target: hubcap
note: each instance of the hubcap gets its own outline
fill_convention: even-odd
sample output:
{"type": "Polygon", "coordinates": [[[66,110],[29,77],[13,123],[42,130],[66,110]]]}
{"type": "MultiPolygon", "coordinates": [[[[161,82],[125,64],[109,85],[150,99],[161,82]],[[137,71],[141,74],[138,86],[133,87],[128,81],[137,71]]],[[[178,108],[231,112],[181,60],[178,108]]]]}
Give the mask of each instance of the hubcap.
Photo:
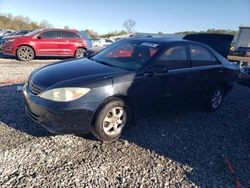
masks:
{"type": "Polygon", "coordinates": [[[32,59],[33,55],[33,53],[32,49],[27,47],[24,47],[20,49],[19,53],[19,57],[24,60],[28,60],[32,59]]]}
{"type": "Polygon", "coordinates": [[[215,109],[219,107],[222,101],[223,97],[223,93],[219,90],[215,91],[212,97],[212,107],[215,109]]]}
{"type": "Polygon", "coordinates": [[[121,107],[116,107],[112,109],[107,113],[107,114],[104,119],[103,124],[103,128],[104,132],[108,135],[119,135],[124,127],[126,122],[126,114],[125,110],[121,107]]]}
{"type": "Polygon", "coordinates": [[[83,51],[85,50],[77,50],[76,53],[76,58],[80,58],[84,57],[85,52],[83,51]]]}

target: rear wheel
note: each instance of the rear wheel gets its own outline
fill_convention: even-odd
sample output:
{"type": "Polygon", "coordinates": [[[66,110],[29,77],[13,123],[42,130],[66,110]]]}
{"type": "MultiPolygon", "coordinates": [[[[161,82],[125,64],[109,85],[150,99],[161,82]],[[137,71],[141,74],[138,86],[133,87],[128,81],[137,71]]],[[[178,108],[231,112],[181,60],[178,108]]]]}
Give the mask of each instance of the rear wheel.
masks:
{"type": "Polygon", "coordinates": [[[217,88],[213,90],[212,91],[208,97],[207,100],[207,107],[209,111],[216,111],[221,105],[223,101],[224,97],[224,90],[221,88],[217,88]]]}
{"type": "Polygon", "coordinates": [[[103,141],[107,141],[110,142],[118,139],[120,136],[125,127],[127,126],[130,121],[130,112],[129,108],[123,101],[119,99],[115,99],[104,106],[102,108],[98,113],[91,128],[91,132],[99,139],[103,141]]]}
{"type": "Polygon", "coordinates": [[[86,56],[86,50],[82,48],[78,48],[75,53],[75,58],[82,58],[86,56]]]}
{"type": "Polygon", "coordinates": [[[24,61],[30,61],[30,60],[34,59],[35,55],[35,53],[33,49],[31,47],[27,46],[20,46],[17,50],[17,51],[16,55],[19,60],[24,61]]]}

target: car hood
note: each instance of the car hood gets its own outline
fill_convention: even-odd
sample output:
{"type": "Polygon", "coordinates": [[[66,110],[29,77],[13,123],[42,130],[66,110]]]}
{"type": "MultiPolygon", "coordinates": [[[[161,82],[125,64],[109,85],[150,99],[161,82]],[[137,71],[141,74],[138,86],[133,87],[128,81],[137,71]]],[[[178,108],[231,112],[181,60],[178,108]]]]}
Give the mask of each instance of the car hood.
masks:
{"type": "Polygon", "coordinates": [[[216,34],[212,33],[206,34],[207,33],[203,33],[199,34],[191,34],[187,35],[182,39],[203,43],[209,46],[219,53],[221,55],[226,58],[229,55],[231,43],[234,37],[233,35],[225,34],[216,34]]]}
{"type": "Polygon", "coordinates": [[[57,63],[45,66],[35,71],[30,75],[29,82],[31,82],[33,86],[37,87],[41,90],[45,90],[53,88],[64,87],[80,87],[88,85],[94,82],[107,80],[112,77],[118,75],[122,75],[129,72],[123,69],[118,68],[109,66],[102,64],[96,62],[85,58],[85,59],[74,60],[62,62],[57,63]]]}

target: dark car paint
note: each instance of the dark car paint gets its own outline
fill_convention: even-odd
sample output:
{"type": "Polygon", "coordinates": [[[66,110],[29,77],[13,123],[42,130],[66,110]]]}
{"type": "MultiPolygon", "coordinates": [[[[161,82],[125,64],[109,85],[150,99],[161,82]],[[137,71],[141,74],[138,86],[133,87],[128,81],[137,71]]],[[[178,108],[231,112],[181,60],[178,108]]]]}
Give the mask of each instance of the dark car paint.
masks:
{"type": "Polygon", "coordinates": [[[50,65],[43,68],[36,72],[36,73],[32,78],[34,84],[37,85],[43,90],[47,89],[60,87],[60,85],[64,85],[64,84],[69,82],[72,83],[76,82],[76,84],[79,85],[78,83],[94,82],[99,78],[104,79],[110,75],[119,74],[117,73],[128,72],[124,70],[117,68],[104,65],[93,61],[88,59],[78,59],[80,60],[67,61],[55,64],[50,65]]]}
{"type": "MultiPolygon", "coordinates": [[[[238,76],[238,68],[220,56],[210,48],[204,45],[195,42],[180,40],[167,40],[147,38],[131,38],[125,40],[138,40],[159,43],[165,46],[180,44],[194,44],[201,45],[209,50],[221,64],[216,66],[198,67],[191,67],[191,61],[188,60],[189,67],[183,69],[171,70],[167,73],[163,74],[154,74],[147,72],[153,60],[137,71],[130,71],[105,65],[86,59],[67,61],[46,66],[31,74],[27,85],[24,89],[27,111],[30,117],[44,126],[52,132],[59,133],[84,133],[88,132],[94,117],[98,110],[107,99],[115,96],[124,99],[130,106],[134,114],[134,119],[142,117],[144,111],[149,104],[154,104],[161,103],[171,96],[176,97],[191,94],[194,92],[200,97],[212,89],[223,85],[228,90],[232,87],[238,76]],[[84,96],[76,100],[69,102],[56,102],[40,98],[39,95],[35,94],[30,91],[30,87],[33,83],[42,92],[53,88],[68,87],[84,87],[91,88],[91,91],[84,96]]],[[[159,51],[158,57],[161,53],[159,51]]]]}

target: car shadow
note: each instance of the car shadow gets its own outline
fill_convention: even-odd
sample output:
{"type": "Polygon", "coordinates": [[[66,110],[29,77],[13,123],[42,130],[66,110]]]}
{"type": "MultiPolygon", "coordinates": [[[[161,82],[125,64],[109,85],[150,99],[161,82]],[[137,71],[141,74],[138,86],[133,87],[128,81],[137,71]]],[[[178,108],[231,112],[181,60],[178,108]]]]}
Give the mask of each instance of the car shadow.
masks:
{"type": "MultiPolygon", "coordinates": [[[[122,136],[122,139],[162,156],[166,159],[176,162],[183,166],[187,165],[193,169],[186,173],[187,179],[197,185],[203,187],[217,187],[222,184],[225,187],[233,187],[234,183],[230,174],[226,167],[225,157],[228,157],[234,164],[242,184],[247,187],[250,185],[250,169],[249,165],[250,159],[250,144],[249,140],[250,130],[249,121],[250,123],[250,117],[247,111],[239,111],[238,107],[246,108],[246,106],[250,108],[250,104],[239,101],[231,96],[229,96],[225,103],[218,112],[214,113],[205,112],[197,103],[192,104],[188,103],[175,105],[168,108],[161,109],[157,109],[154,116],[137,121],[135,126],[129,127],[122,136]],[[240,171],[238,169],[245,169],[240,171]]],[[[1,98],[0,105],[0,121],[10,127],[22,132],[38,137],[45,137],[53,135],[27,117],[25,113],[22,93],[18,93],[16,89],[18,84],[6,86],[0,86],[0,94],[1,98]]],[[[85,135],[84,139],[96,140],[92,135],[85,135]]],[[[244,92],[246,88],[240,88],[244,92]]]]}
{"type": "MultiPolygon", "coordinates": [[[[72,59],[72,57],[58,56],[42,56],[40,57],[35,57],[34,60],[61,60],[72,59]]],[[[16,60],[17,58],[15,56],[7,55],[0,53],[0,58],[5,59],[11,59],[16,60]]]]}

